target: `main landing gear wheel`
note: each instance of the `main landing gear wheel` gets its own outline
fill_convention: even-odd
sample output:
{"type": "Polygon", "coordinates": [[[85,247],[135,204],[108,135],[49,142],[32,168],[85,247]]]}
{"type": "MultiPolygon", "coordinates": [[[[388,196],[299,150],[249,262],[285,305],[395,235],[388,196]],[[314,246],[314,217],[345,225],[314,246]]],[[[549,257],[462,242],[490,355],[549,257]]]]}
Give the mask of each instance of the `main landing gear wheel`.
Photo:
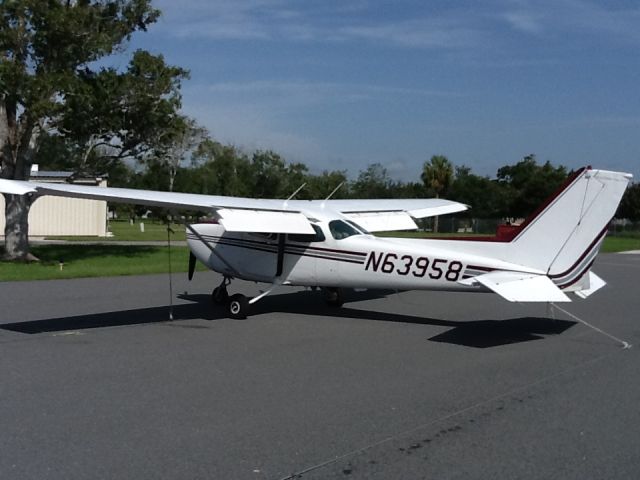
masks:
{"type": "Polygon", "coordinates": [[[324,289],[325,302],[329,305],[335,307],[341,307],[344,303],[344,299],[343,294],[340,288],[329,287],[324,289]]]}
{"type": "Polygon", "coordinates": [[[240,294],[234,294],[229,298],[229,302],[228,307],[231,318],[236,319],[245,319],[247,316],[250,308],[249,301],[244,295],[240,294]]]}

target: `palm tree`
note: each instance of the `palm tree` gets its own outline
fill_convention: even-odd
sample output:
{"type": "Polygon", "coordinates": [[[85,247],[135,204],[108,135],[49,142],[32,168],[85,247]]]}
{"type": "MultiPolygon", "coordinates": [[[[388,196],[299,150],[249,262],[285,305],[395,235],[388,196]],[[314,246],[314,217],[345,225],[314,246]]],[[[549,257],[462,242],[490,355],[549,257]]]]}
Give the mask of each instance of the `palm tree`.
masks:
{"type": "MultiPolygon", "coordinates": [[[[427,189],[434,192],[436,199],[446,193],[452,182],[454,173],[453,166],[446,156],[442,155],[433,155],[429,161],[425,161],[421,178],[424,184],[427,189]]],[[[434,232],[438,232],[438,217],[436,216],[434,220],[434,232]]]]}

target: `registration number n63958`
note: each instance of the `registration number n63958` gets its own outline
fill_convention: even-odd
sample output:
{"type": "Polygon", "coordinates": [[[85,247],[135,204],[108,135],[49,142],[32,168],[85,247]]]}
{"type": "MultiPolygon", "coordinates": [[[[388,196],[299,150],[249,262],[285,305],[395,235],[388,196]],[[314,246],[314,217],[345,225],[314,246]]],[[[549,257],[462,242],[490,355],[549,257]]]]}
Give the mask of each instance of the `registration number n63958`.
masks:
{"type": "Polygon", "coordinates": [[[448,281],[454,282],[458,280],[461,274],[464,265],[460,261],[435,258],[431,259],[423,256],[416,257],[408,254],[400,255],[393,253],[388,253],[371,251],[364,266],[366,271],[380,272],[390,274],[396,274],[404,276],[410,275],[418,278],[427,277],[435,280],[443,278],[448,281]]]}

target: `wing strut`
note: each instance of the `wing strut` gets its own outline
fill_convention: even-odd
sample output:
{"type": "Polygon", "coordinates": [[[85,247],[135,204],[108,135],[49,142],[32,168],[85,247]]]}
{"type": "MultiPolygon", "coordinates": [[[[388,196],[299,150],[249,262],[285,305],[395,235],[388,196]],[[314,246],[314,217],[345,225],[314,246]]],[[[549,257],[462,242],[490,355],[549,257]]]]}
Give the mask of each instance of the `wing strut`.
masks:
{"type": "Polygon", "coordinates": [[[171,234],[174,233],[170,226],[169,220],[167,226],[167,243],[168,251],[168,264],[169,292],[169,320],[172,321],[174,320],[173,313],[173,285],[172,280],[171,257],[171,234]]]}
{"type": "Polygon", "coordinates": [[[284,254],[286,234],[278,234],[278,243],[277,258],[277,262],[276,277],[280,277],[282,275],[283,271],[284,254]]]}

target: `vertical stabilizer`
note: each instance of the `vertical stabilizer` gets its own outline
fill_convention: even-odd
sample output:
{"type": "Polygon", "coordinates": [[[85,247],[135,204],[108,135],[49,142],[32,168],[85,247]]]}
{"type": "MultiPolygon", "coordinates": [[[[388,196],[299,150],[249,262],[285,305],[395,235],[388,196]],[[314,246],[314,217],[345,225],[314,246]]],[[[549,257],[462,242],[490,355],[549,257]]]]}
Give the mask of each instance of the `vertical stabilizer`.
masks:
{"type": "Polygon", "coordinates": [[[510,256],[518,258],[518,263],[547,272],[548,276],[561,288],[566,288],[579,280],[590,268],[606,234],[609,222],[613,217],[627,186],[632,178],[630,174],[585,168],[577,172],[557,194],[552,197],[531,217],[525,221],[510,244],[510,256]]]}

